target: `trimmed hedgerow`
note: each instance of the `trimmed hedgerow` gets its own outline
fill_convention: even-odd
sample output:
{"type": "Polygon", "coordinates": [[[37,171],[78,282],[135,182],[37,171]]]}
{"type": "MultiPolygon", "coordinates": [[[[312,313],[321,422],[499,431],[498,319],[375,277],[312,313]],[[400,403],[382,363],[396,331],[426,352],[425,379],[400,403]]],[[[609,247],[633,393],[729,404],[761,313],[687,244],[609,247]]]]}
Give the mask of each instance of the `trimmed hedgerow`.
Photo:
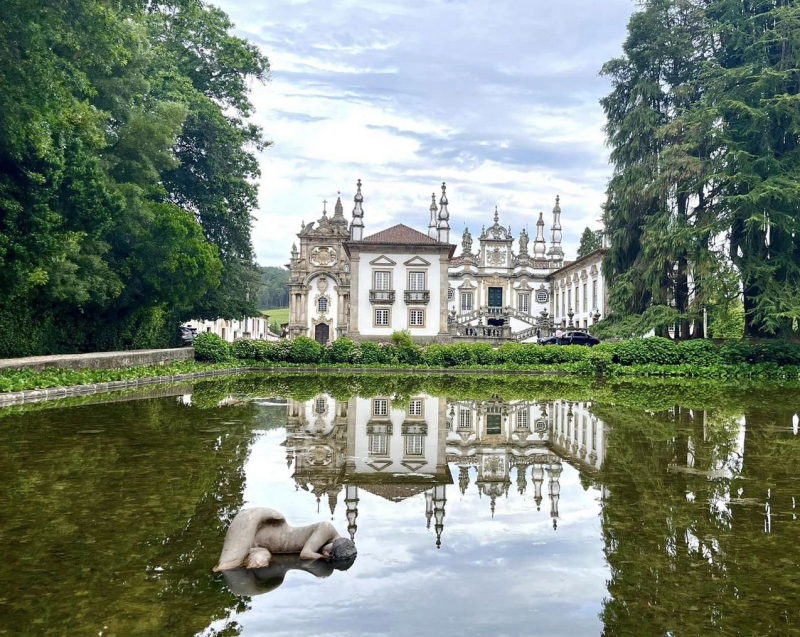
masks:
{"type": "Polygon", "coordinates": [[[217,363],[223,362],[233,359],[233,354],[231,345],[216,334],[209,332],[203,332],[194,339],[193,344],[196,360],[217,363]]]}

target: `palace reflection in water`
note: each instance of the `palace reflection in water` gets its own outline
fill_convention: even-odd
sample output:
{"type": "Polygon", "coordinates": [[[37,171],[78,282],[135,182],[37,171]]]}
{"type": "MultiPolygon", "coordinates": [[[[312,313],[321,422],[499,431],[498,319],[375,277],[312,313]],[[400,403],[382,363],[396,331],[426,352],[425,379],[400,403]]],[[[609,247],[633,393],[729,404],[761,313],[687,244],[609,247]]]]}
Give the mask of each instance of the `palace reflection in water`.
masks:
{"type": "Polygon", "coordinates": [[[553,528],[557,530],[563,461],[592,473],[602,468],[606,431],[603,422],[591,413],[591,402],[560,401],[508,401],[495,397],[484,400],[456,400],[422,394],[399,400],[388,395],[340,401],[325,393],[306,401],[287,400],[286,452],[288,468],[294,467],[294,479],[299,486],[315,494],[319,505],[326,500],[332,515],[343,498],[351,540],[356,538],[361,489],[395,503],[424,493],[424,512],[420,510],[420,519],[435,530],[437,548],[442,546],[448,489],[457,486],[463,496],[472,487],[485,499],[492,518],[500,498],[507,497],[513,486],[521,496],[531,489],[538,512],[547,498],[553,528]],[[457,468],[456,486],[449,465],[457,468]]]}

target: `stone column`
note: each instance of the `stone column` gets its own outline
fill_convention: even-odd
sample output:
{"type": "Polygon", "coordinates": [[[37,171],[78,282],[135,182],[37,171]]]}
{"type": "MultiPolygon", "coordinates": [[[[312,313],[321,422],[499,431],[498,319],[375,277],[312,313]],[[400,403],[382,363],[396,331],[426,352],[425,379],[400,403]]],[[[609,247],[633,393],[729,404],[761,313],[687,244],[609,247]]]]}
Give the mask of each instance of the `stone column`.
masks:
{"type": "Polygon", "coordinates": [[[449,259],[447,253],[442,253],[440,256],[440,300],[439,335],[448,335],[448,305],[447,296],[449,287],[448,272],[449,259]]]}
{"type": "Polygon", "coordinates": [[[357,251],[351,255],[350,264],[350,297],[351,301],[350,306],[350,319],[348,328],[350,333],[357,334],[359,327],[359,309],[360,263],[360,255],[357,251]]]}

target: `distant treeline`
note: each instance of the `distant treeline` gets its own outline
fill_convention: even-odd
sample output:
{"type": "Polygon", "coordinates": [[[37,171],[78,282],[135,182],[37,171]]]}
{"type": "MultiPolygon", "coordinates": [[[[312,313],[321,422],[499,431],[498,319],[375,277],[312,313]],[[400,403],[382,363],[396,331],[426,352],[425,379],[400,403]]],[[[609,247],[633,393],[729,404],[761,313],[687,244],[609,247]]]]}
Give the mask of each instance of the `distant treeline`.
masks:
{"type": "Polygon", "coordinates": [[[269,266],[271,267],[260,267],[261,277],[261,286],[258,298],[258,305],[260,309],[286,308],[289,304],[289,293],[288,289],[289,273],[285,268],[269,266]]]}

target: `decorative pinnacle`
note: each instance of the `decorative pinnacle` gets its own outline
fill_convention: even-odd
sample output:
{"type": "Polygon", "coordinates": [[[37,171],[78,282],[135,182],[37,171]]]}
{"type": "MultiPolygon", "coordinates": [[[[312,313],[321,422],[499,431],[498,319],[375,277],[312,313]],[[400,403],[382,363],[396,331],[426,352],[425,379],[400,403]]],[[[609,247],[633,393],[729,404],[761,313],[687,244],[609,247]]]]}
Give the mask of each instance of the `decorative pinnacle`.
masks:
{"type": "Polygon", "coordinates": [[[326,208],[327,200],[323,200],[323,216],[326,216],[327,213],[326,208]]]}
{"type": "Polygon", "coordinates": [[[495,206],[494,221],[495,224],[498,224],[499,220],[498,206],[495,206]]]}
{"type": "Polygon", "coordinates": [[[436,203],[435,197],[435,193],[436,192],[432,193],[432,202],[430,208],[430,210],[435,212],[436,211],[438,210],[436,203]]]}
{"type": "Polygon", "coordinates": [[[440,204],[445,205],[449,203],[447,199],[446,192],[446,183],[442,181],[442,186],[441,188],[442,192],[442,196],[440,200],[440,204]]]}
{"type": "Polygon", "coordinates": [[[356,202],[363,202],[363,197],[361,193],[361,186],[362,184],[360,179],[358,179],[357,182],[357,192],[354,198],[355,203],[356,202]]]}

